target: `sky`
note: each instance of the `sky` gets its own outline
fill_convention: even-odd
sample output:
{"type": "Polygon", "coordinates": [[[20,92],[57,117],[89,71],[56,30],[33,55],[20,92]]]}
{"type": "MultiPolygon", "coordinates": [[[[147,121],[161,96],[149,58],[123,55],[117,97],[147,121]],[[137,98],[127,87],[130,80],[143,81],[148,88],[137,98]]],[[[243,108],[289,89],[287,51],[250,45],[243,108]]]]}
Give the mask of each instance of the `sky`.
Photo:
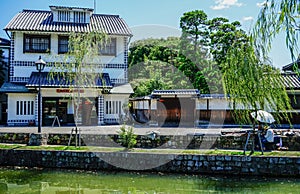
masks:
{"type": "MultiPolygon", "coordinates": [[[[232,22],[237,20],[241,22],[243,31],[249,32],[253,26],[259,13],[262,4],[264,0],[1,0],[0,3],[1,7],[0,20],[0,38],[8,38],[8,37],[3,29],[16,14],[24,9],[45,10],[50,10],[49,6],[51,5],[77,7],[91,8],[95,8],[95,13],[102,14],[107,14],[120,15],[127,23],[133,33],[133,37],[131,41],[148,38],[158,38],[172,36],[180,36],[181,32],[179,26],[180,17],[186,12],[196,10],[202,10],[207,14],[209,19],[216,17],[223,17],[227,18],[232,22]]],[[[291,62],[291,58],[287,48],[286,49],[284,36],[281,35],[274,41],[272,50],[270,56],[274,66],[279,68],[291,62]]]]}

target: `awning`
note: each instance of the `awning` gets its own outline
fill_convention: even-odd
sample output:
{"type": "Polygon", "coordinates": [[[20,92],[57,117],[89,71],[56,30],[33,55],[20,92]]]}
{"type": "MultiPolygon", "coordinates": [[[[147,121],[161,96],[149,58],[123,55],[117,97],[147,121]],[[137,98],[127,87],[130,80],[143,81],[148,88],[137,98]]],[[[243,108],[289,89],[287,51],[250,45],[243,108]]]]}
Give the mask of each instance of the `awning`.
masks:
{"type": "Polygon", "coordinates": [[[24,86],[26,85],[17,84],[6,82],[1,86],[0,91],[0,93],[26,93],[30,91],[24,86]]]}
{"type": "MultiPolygon", "coordinates": [[[[41,87],[65,87],[74,86],[74,82],[70,83],[70,81],[69,81],[63,77],[58,76],[60,75],[55,75],[52,79],[49,75],[49,72],[41,72],[41,87]]],[[[87,84],[86,85],[84,84],[81,86],[79,87],[86,87],[105,88],[112,88],[113,86],[112,84],[108,73],[103,73],[101,74],[96,75],[98,76],[93,76],[95,80],[93,83],[87,84]]],[[[30,77],[26,85],[26,87],[38,87],[39,85],[39,73],[37,72],[32,72],[30,77]]]]}
{"type": "Polygon", "coordinates": [[[196,89],[176,89],[172,90],[154,90],[151,95],[153,96],[156,95],[200,95],[200,91],[196,89]]]}
{"type": "Polygon", "coordinates": [[[127,84],[116,85],[112,88],[114,89],[111,89],[110,93],[113,94],[130,94],[134,93],[134,92],[130,84],[129,83],[125,83],[127,84]]]}

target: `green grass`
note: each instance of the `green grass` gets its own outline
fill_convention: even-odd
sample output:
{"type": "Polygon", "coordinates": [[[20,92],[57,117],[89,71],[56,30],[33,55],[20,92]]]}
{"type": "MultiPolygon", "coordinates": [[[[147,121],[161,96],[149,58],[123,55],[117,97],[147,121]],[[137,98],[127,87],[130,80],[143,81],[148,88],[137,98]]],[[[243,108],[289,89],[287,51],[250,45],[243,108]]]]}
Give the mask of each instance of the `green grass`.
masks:
{"type": "MultiPolygon", "coordinates": [[[[83,151],[92,152],[120,152],[145,153],[168,154],[182,154],[205,155],[215,155],[240,156],[244,155],[242,150],[212,150],[214,149],[208,150],[176,149],[135,149],[127,150],[122,147],[107,147],[85,146],[78,147],[72,146],[57,146],[53,145],[41,146],[29,146],[22,144],[0,144],[0,149],[4,149],[27,150],[35,150],[58,151],[74,151],[85,152],[83,151]]],[[[296,151],[274,151],[264,152],[264,155],[262,155],[260,151],[255,151],[252,156],[274,156],[283,157],[285,156],[290,157],[300,157],[300,152],[296,151]]],[[[246,151],[246,155],[250,155],[250,151],[246,151]]]]}
{"type": "Polygon", "coordinates": [[[0,149],[16,149],[20,147],[23,147],[25,145],[17,144],[0,144],[0,149]]]}

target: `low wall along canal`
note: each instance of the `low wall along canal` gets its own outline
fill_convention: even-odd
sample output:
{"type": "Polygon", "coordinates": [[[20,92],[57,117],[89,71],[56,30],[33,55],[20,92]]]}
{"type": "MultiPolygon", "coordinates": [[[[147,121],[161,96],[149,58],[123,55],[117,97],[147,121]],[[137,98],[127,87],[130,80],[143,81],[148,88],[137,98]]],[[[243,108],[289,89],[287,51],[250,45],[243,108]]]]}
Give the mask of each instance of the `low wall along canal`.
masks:
{"type": "MultiPolygon", "coordinates": [[[[128,151],[108,152],[76,151],[52,151],[12,149],[0,149],[0,166],[15,166],[30,167],[53,168],[79,169],[88,170],[126,170],[143,171],[198,174],[223,174],[277,176],[289,176],[300,177],[300,157],[277,157],[255,156],[234,156],[212,155],[186,154],[165,154],[164,149],[229,149],[242,150],[246,140],[246,136],[208,136],[199,134],[195,136],[190,135],[184,136],[160,136],[155,138],[151,138],[146,136],[138,136],[137,140],[137,148],[150,149],[155,148],[160,151],[152,152],[132,152],[128,151]]],[[[118,147],[118,135],[93,135],[83,134],[81,138],[82,145],[101,147],[118,147]]],[[[30,144],[30,138],[31,134],[9,134],[0,134],[0,143],[9,143],[30,144]]],[[[67,145],[69,140],[70,135],[64,134],[43,134],[43,140],[46,144],[67,145]]],[[[283,139],[283,144],[291,150],[299,150],[300,136],[294,136],[283,139]]],[[[74,144],[74,139],[71,139],[71,144],[74,144]]],[[[251,147],[251,143],[247,146],[251,147]]]]}
{"type": "Polygon", "coordinates": [[[300,173],[300,157],[281,157],[249,156],[233,156],[211,155],[189,155],[181,154],[177,155],[169,154],[162,154],[127,152],[91,152],[69,151],[45,151],[23,150],[0,150],[0,166],[15,166],[30,167],[53,168],[79,169],[90,170],[133,170],[158,172],[179,173],[204,174],[249,175],[272,176],[290,176],[299,177],[300,173]]]}
{"type": "MultiPolygon", "coordinates": [[[[144,135],[137,135],[137,143],[135,148],[141,148],[150,149],[155,148],[164,149],[168,148],[169,149],[235,149],[239,150],[243,149],[246,141],[246,135],[237,133],[233,135],[229,134],[223,135],[207,135],[203,134],[179,135],[161,135],[154,138],[144,135]]],[[[81,145],[93,146],[110,147],[115,147],[120,146],[115,142],[118,142],[120,137],[117,135],[112,135],[108,134],[104,135],[100,134],[82,134],[80,137],[81,145]]],[[[6,143],[29,144],[30,136],[33,134],[25,133],[0,133],[0,143],[6,143]]],[[[43,140],[45,145],[62,145],[64,146],[68,145],[70,138],[70,134],[43,134],[43,140]]],[[[293,151],[300,151],[300,134],[293,136],[288,136],[282,139],[283,146],[288,148],[288,150],[293,151]]],[[[75,135],[73,135],[70,141],[71,145],[75,145],[75,135]]],[[[248,149],[250,149],[252,145],[250,141],[248,149]]]]}

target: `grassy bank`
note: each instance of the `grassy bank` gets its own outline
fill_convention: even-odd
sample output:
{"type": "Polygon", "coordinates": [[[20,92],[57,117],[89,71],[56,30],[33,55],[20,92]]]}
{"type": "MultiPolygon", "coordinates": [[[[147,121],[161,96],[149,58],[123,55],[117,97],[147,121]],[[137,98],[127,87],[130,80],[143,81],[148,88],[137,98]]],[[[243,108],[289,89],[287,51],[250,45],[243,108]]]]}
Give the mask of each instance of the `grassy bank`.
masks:
{"type": "MultiPolygon", "coordinates": [[[[79,148],[80,147],[68,146],[57,146],[53,145],[41,146],[29,146],[22,144],[0,144],[0,149],[4,149],[27,150],[41,150],[64,151],[77,151],[82,152],[86,151],[91,152],[120,152],[125,151],[123,152],[142,153],[146,153],[169,154],[184,154],[207,155],[226,155],[230,156],[243,155],[243,150],[200,150],[178,149],[135,149],[127,150],[122,147],[117,148],[117,147],[112,148],[106,147],[83,146],[79,148]]],[[[261,151],[257,151],[252,154],[252,156],[268,156],[281,157],[287,156],[290,157],[300,157],[300,152],[296,151],[272,151],[264,152],[264,155],[261,155],[261,151]]],[[[250,151],[246,151],[246,155],[250,155],[250,151]]]]}

